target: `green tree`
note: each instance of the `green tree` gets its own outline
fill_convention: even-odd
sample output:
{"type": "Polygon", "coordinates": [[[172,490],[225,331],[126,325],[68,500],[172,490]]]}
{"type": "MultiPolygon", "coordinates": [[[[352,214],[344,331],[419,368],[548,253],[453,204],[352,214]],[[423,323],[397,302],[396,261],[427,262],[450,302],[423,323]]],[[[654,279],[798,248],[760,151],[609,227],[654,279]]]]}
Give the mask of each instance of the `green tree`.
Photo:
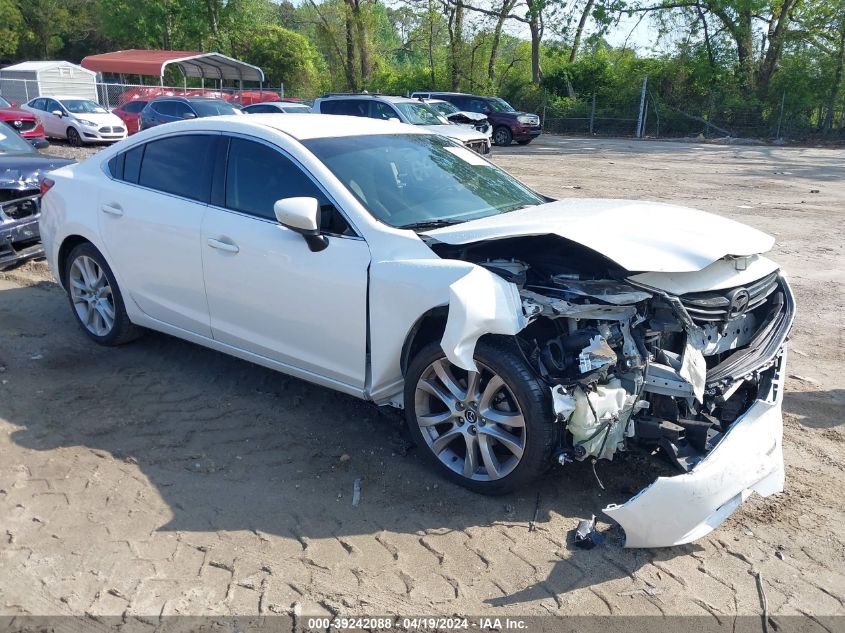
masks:
{"type": "Polygon", "coordinates": [[[261,67],[264,71],[267,82],[272,87],[284,82],[285,90],[291,94],[312,97],[320,93],[324,88],[322,77],[326,75],[326,67],[315,48],[303,35],[277,25],[269,25],[252,32],[245,45],[244,60],[261,67]]]}
{"type": "Polygon", "coordinates": [[[17,50],[23,26],[23,18],[14,0],[0,0],[0,56],[12,56],[17,50]]]}

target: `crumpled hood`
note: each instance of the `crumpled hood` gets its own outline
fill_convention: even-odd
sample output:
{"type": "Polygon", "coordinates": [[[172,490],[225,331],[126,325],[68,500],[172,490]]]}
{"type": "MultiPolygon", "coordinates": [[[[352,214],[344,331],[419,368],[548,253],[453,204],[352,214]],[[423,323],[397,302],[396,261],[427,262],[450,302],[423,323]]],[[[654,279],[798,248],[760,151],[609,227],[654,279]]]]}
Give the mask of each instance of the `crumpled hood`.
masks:
{"type": "Polygon", "coordinates": [[[17,189],[25,187],[38,187],[38,178],[45,173],[66,165],[72,164],[76,161],[32,153],[34,154],[10,154],[0,155],[0,188],[10,188],[17,189]]]}
{"type": "Polygon", "coordinates": [[[454,245],[515,237],[552,234],[576,242],[601,254],[631,272],[697,272],[725,256],[748,256],[769,251],[774,244],[774,237],[735,221],[694,209],[661,203],[611,199],[570,198],[420,233],[443,243],[454,245]]]}
{"type": "Polygon", "coordinates": [[[483,134],[472,128],[467,127],[463,125],[449,124],[433,125],[420,126],[422,129],[463,142],[482,140],[486,138],[483,134]]]}

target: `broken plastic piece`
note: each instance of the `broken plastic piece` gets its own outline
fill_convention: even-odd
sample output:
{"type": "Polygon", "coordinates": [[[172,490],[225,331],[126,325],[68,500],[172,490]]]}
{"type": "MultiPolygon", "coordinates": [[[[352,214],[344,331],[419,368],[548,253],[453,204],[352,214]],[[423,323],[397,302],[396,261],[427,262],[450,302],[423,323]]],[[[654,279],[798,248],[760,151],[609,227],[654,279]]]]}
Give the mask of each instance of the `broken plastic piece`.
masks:
{"type": "Polygon", "coordinates": [[[575,531],[575,545],[580,548],[585,549],[591,549],[597,545],[602,545],[605,539],[605,535],[595,530],[596,522],[596,518],[594,514],[589,520],[581,520],[578,525],[575,531]]]}

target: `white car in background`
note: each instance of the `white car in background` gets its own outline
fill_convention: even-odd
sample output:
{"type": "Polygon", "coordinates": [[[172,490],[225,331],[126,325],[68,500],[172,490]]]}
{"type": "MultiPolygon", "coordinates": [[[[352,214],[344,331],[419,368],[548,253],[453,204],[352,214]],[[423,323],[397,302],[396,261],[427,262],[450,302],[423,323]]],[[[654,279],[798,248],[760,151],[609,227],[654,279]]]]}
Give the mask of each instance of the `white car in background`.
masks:
{"type": "Polygon", "coordinates": [[[454,125],[445,117],[419,99],[361,93],[363,94],[330,94],[316,100],[313,107],[314,113],[362,117],[390,121],[398,121],[411,125],[418,126],[428,131],[448,137],[481,154],[490,154],[492,142],[489,134],[461,125],[454,125]]]}
{"type": "Polygon", "coordinates": [[[53,97],[36,97],[20,107],[35,115],[41,123],[47,137],[65,139],[73,146],[80,146],[86,143],[105,143],[118,141],[127,137],[127,126],[121,119],[104,108],[94,101],[84,98],[68,96],[57,96],[53,97]]]}
{"type": "Polygon", "coordinates": [[[57,170],[44,180],[40,229],[50,269],[68,293],[72,313],[88,337],[105,346],[128,342],[149,327],[378,404],[403,408],[411,434],[434,468],[453,482],[486,494],[527,488],[554,463],[605,460],[626,449],[664,456],[684,474],[661,478],[622,505],[608,505],[603,511],[625,528],[627,547],[666,546],[692,541],[711,531],[753,491],[765,496],[783,490],[782,416],[786,339],[794,317],[793,293],[776,264],[763,255],[773,247],[774,238],[728,219],[673,205],[606,199],[551,199],[535,192],[466,147],[418,126],[342,116],[251,115],[182,121],[147,130],[78,164],[57,170]]]}
{"type": "Polygon", "coordinates": [[[247,114],[262,114],[277,113],[300,114],[307,114],[313,112],[312,108],[305,103],[281,101],[263,102],[250,105],[244,107],[243,112],[247,114]]]}

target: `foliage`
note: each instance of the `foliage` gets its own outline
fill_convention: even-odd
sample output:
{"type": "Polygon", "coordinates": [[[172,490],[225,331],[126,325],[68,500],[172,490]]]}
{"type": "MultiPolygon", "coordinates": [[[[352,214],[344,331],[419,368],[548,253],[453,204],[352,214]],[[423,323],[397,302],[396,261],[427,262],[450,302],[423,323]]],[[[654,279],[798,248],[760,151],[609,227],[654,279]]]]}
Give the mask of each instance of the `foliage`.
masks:
{"type": "Polygon", "coordinates": [[[845,0],[473,0],[297,0],[115,0],[0,0],[0,56],[8,60],[58,58],[76,61],[88,54],[128,48],[162,48],[176,50],[216,50],[263,67],[270,87],[284,82],[287,93],[310,98],[326,90],[368,90],[401,95],[419,89],[452,89],[503,96],[519,108],[546,114],[547,120],[587,121],[595,94],[596,116],[628,127],[638,113],[642,78],[647,75],[649,124],[663,133],[689,134],[730,132],[771,136],[782,126],[790,134],[845,133],[845,0]],[[656,52],[644,54],[608,45],[605,37],[623,28],[618,20],[625,16],[651,24],[656,52]]]}

